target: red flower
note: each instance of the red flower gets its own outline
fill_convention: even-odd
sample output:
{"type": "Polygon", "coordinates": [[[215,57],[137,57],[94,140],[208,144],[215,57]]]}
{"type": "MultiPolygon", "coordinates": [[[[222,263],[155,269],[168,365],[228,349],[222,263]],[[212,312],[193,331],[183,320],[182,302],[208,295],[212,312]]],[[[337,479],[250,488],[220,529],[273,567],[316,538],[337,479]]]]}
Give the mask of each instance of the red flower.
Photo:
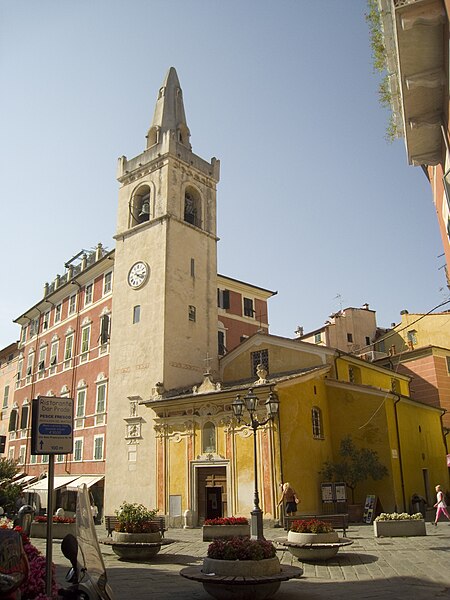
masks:
{"type": "Polygon", "coordinates": [[[248,524],[248,519],[245,517],[220,517],[222,518],[208,519],[204,520],[204,525],[233,525],[248,524]]]}

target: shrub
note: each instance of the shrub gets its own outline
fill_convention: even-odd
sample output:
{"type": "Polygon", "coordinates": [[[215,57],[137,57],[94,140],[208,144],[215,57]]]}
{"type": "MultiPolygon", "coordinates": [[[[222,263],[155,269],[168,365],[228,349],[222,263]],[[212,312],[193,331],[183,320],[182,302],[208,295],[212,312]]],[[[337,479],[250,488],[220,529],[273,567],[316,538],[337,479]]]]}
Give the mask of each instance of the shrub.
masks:
{"type": "Polygon", "coordinates": [[[393,512],[395,513],[382,513],[374,519],[377,521],[400,520],[419,520],[423,519],[422,513],[416,513],[411,515],[407,513],[399,513],[393,512]]]}
{"type": "Polygon", "coordinates": [[[310,520],[297,520],[293,522],[291,527],[291,531],[299,533],[327,533],[333,531],[333,528],[331,524],[326,522],[315,519],[310,520]]]}
{"type": "Polygon", "coordinates": [[[220,517],[222,518],[208,519],[204,520],[204,525],[239,525],[243,524],[247,525],[249,520],[245,517],[220,517]]]}
{"type": "Polygon", "coordinates": [[[129,533],[148,533],[158,529],[152,521],[154,520],[157,513],[157,509],[149,510],[143,504],[123,502],[119,509],[115,511],[118,520],[118,524],[115,531],[129,533]]]}
{"type": "Polygon", "coordinates": [[[272,542],[265,540],[251,540],[247,538],[238,537],[234,537],[226,540],[220,539],[215,540],[209,545],[207,554],[208,558],[224,560],[261,560],[276,557],[276,551],[272,542]]]}

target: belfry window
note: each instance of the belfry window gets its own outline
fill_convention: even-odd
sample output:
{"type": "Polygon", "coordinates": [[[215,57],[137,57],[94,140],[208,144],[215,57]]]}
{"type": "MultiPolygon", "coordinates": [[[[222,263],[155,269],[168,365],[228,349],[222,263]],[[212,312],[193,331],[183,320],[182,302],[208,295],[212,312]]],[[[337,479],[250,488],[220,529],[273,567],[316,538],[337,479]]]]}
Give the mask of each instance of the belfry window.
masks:
{"type": "Polygon", "coordinates": [[[216,430],[215,425],[209,421],[204,424],[203,430],[202,443],[202,449],[204,454],[209,453],[216,453],[216,430]]]}
{"type": "Polygon", "coordinates": [[[184,221],[193,225],[197,227],[201,227],[201,206],[200,199],[197,193],[194,190],[190,189],[185,191],[184,206],[184,221]]]}
{"type": "Polygon", "coordinates": [[[132,196],[129,207],[130,211],[130,221],[129,226],[132,227],[150,220],[150,189],[148,185],[143,185],[132,196]]]}

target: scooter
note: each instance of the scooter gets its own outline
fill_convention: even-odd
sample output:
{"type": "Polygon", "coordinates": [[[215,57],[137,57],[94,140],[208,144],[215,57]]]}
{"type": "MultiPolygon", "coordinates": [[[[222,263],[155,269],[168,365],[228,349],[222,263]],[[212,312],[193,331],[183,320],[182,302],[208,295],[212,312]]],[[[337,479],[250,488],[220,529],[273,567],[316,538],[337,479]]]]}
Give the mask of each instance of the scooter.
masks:
{"type": "Polygon", "coordinates": [[[61,542],[61,549],[64,555],[70,562],[72,566],[66,577],[69,587],[58,589],[58,595],[62,598],[67,598],[73,600],[114,600],[113,593],[107,581],[106,569],[100,550],[92,516],[88,487],[84,484],[78,491],[76,514],[76,537],[68,533],[61,542]]]}

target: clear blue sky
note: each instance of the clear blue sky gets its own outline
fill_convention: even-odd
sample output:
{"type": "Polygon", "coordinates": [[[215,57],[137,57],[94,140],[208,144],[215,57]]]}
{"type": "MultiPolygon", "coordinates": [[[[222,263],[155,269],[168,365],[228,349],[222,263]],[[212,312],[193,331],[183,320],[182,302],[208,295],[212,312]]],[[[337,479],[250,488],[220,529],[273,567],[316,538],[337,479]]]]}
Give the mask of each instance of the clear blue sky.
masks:
{"type": "Polygon", "coordinates": [[[321,326],[332,311],[369,302],[383,327],[399,321],[400,309],[424,313],[447,298],[441,245],[430,188],[420,168],[408,166],[402,139],[389,145],[384,138],[388,115],[377,102],[378,77],[373,74],[365,0],[41,0],[0,1],[0,150],[2,255],[0,275],[3,290],[0,306],[0,349],[19,338],[19,328],[11,321],[42,298],[44,283],[64,271],[64,262],[83,248],[92,248],[100,241],[111,249],[114,245],[118,188],[115,176],[118,156],[132,157],[143,151],[159,88],[170,65],[176,67],[183,91],[186,114],[194,152],[207,160],[214,156],[221,160],[221,180],[218,191],[219,272],[279,292],[269,305],[271,333],[292,336],[299,323],[306,331],[321,326]]]}

